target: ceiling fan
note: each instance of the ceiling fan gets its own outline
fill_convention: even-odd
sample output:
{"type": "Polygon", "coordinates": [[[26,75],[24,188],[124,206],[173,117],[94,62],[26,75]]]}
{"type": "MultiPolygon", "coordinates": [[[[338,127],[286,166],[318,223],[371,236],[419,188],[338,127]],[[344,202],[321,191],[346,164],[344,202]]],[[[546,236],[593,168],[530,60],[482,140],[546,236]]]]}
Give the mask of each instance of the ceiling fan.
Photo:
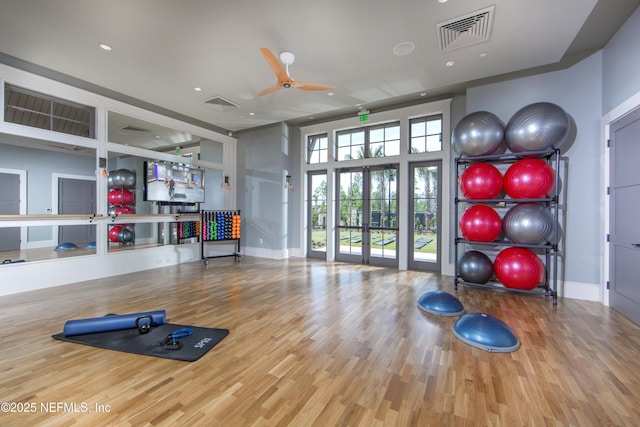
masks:
{"type": "Polygon", "coordinates": [[[295,61],[295,55],[290,52],[282,52],[280,55],[280,59],[282,63],[280,63],[273,53],[267,48],[262,47],[260,49],[267,62],[274,72],[278,80],[277,84],[261,91],[258,95],[263,96],[274,92],[283,88],[295,88],[310,91],[318,91],[335,89],[335,86],[313,83],[294,81],[289,75],[289,66],[295,61]]]}

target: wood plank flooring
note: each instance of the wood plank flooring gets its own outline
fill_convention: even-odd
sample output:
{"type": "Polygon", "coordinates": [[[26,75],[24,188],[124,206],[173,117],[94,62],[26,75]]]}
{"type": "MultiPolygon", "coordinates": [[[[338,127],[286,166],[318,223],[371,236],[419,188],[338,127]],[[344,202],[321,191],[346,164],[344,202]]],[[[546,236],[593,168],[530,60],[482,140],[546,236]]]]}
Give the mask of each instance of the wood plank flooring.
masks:
{"type": "Polygon", "coordinates": [[[416,308],[419,296],[435,288],[454,293],[451,278],[424,273],[301,259],[277,261],[246,257],[239,264],[228,258],[210,261],[208,267],[198,262],[0,298],[0,399],[21,413],[0,411],[0,426],[114,426],[632,426],[640,425],[640,327],[600,303],[560,299],[556,307],[545,297],[462,287],[456,294],[469,312],[485,312],[500,318],[512,328],[522,343],[514,353],[488,353],[457,340],[450,329],[457,318],[432,316],[416,308]],[[122,353],[54,340],[50,336],[61,331],[65,320],[165,308],[169,322],[230,329],[230,335],[201,359],[192,363],[122,353]]]}

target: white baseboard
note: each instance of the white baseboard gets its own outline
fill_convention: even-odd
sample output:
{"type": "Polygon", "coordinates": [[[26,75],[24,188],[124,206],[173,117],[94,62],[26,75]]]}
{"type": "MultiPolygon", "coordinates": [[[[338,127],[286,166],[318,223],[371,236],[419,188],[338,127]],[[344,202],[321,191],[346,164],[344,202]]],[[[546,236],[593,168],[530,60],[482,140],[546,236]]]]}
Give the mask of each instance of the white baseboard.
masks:
{"type": "Polygon", "coordinates": [[[592,284],[566,281],[559,283],[558,289],[558,297],[591,301],[603,302],[602,290],[600,284],[592,284]]]}

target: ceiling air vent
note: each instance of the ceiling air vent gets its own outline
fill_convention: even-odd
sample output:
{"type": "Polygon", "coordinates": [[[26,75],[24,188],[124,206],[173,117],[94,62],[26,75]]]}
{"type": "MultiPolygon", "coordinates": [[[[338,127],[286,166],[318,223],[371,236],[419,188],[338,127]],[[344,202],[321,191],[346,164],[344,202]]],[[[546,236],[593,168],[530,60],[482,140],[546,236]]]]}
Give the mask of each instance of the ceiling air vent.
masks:
{"type": "Polygon", "coordinates": [[[495,6],[491,6],[484,9],[444,22],[438,23],[437,28],[439,47],[441,52],[449,51],[468,46],[488,40],[490,36],[493,22],[495,6]]]}
{"type": "Polygon", "coordinates": [[[214,97],[203,101],[202,102],[206,105],[215,109],[219,111],[227,111],[238,108],[240,106],[224,98],[219,96],[214,97]]]}

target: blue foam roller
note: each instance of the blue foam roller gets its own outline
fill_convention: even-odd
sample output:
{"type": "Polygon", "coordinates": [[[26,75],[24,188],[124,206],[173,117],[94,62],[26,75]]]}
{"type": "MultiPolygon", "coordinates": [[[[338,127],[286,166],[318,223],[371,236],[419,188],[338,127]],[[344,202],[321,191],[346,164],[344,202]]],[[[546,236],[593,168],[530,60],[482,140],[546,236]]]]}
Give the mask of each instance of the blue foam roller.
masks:
{"type": "Polygon", "coordinates": [[[465,343],[489,352],[512,352],[517,350],[520,346],[520,342],[508,325],[496,318],[488,314],[482,313],[470,313],[457,320],[453,327],[453,332],[456,337],[465,343]]]}
{"type": "Polygon", "coordinates": [[[421,296],[418,301],[418,307],[422,310],[432,314],[443,316],[457,316],[463,314],[465,310],[462,304],[455,296],[443,291],[431,291],[421,296]]]}
{"type": "Polygon", "coordinates": [[[137,328],[136,323],[136,319],[142,315],[152,315],[152,326],[160,325],[165,323],[166,314],[165,310],[154,311],[117,315],[108,315],[103,317],[68,320],[65,324],[63,330],[63,336],[69,336],[126,329],[137,328]]]}

